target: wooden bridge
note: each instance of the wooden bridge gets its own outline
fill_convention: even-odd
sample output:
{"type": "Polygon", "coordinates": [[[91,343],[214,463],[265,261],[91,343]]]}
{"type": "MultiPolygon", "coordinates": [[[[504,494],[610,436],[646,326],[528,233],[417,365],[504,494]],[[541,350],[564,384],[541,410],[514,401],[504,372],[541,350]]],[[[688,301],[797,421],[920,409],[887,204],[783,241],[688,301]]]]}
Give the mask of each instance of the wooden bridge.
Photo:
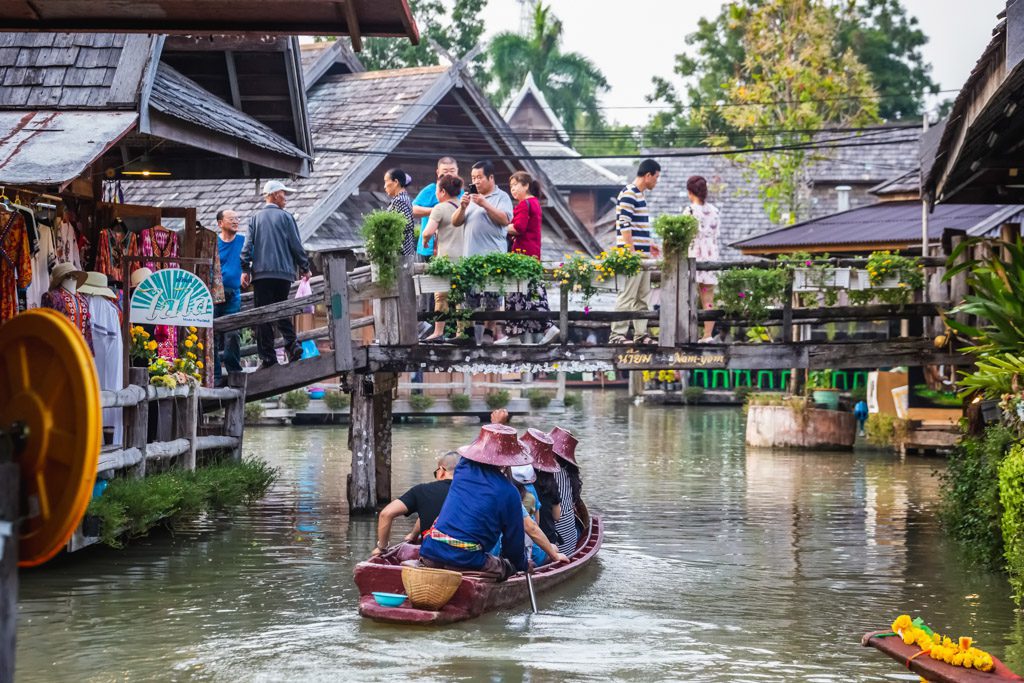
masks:
{"type": "MultiPolygon", "coordinates": [[[[572,310],[569,290],[561,289],[558,311],[473,312],[471,321],[542,319],[556,321],[561,334],[551,345],[475,346],[418,343],[417,324],[432,319],[432,312],[418,312],[414,278],[424,268],[410,257],[402,260],[396,286],[386,289],[371,280],[369,266],[357,267],[352,252],[321,253],[322,275],[311,281],[313,294],[254,309],[249,295],[243,297],[243,311],[215,320],[216,333],[253,327],[262,322],[295,315],[312,305],[323,304],[327,324],[297,336],[300,341],[318,340],[319,357],[248,373],[245,400],[255,400],[337,377],[352,395],[350,438],[353,466],[349,484],[349,506],[354,511],[372,511],[391,498],[390,479],[391,404],[399,373],[421,371],[559,371],[733,369],[796,370],[822,368],[845,369],[905,366],[970,364],[968,357],[934,347],[932,335],[943,328],[939,316],[967,292],[962,277],[946,284],[940,279],[946,260],[934,257],[923,262],[932,275],[911,304],[893,305],[802,307],[794,304],[791,278],[782,307],[769,311],[767,325],[778,329],[775,343],[696,343],[700,324],[711,319],[727,325],[750,326],[749,321],[729,319],[724,310],[697,310],[696,264],[691,258],[643,263],[660,281],[661,309],[649,313],[572,310]],[[568,343],[572,326],[592,327],[643,317],[659,328],[659,345],[599,346],[568,343]],[[840,321],[900,321],[898,336],[864,341],[799,341],[801,328],[840,321]]],[[[768,260],[700,264],[701,271],[772,266],[768,260]]],[[[867,259],[832,259],[837,266],[864,267],[867,259]]],[[[246,347],[242,354],[254,354],[255,347],[246,347]]]]}

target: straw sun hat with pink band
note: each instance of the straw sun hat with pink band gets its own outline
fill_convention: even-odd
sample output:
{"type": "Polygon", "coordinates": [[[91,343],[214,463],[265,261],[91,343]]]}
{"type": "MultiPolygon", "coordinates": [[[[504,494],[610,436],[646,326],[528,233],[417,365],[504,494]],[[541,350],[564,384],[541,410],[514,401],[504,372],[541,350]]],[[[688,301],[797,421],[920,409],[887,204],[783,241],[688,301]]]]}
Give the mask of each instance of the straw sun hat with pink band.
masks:
{"type": "Polygon", "coordinates": [[[489,424],[482,427],[476,440],[468,445],[456,449],[461,456],[478,463],[500,467],[508,467],[531,464],[532,458],[517,437],[517,431],[513,428],[505,425],[495,424],[489,424]]]}

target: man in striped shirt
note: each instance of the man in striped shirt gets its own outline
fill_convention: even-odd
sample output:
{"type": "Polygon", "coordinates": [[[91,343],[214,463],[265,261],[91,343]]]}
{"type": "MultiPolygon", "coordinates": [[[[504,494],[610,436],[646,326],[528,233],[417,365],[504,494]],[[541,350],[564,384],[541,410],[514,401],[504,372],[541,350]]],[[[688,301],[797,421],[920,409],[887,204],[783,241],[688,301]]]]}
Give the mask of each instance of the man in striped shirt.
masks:
{"type": "MultiPolygon", "coordinates": [[[[646,159],[640,163],[634,182],[623,189],[618,195],[616,218],[616,246],[639,252],[645,256],[658,257],[660,252],[652,237],[645,192],[654,189],[660,178],[660,165],[654,159],[646,159]]],[[[615,311],[648,311],[651,288],[651,271],[641,271],[635,275],[627,277],[623,288],[617,296],[615,311]]],[[[611,325],[610,343],[622,344],[627,342],[626,335],[631,321],[617,321],[611,325]]],[[[654,339],[647,335],[648,320],[644,319],[632,320],[634,332],[633,341],[637,343],[654,343],[654,339]]]]}

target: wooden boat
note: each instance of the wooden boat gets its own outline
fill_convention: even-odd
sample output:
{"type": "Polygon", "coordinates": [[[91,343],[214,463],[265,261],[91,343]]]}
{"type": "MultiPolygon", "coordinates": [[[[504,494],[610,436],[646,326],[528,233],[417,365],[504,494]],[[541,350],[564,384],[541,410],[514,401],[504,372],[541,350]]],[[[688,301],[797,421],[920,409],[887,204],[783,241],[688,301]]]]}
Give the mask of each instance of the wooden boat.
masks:
{"type": "MultiPolygon", "coordinates": [[[[436,625],[452,623],[477,617],[484,613],[510,607],[528,601],[529,595],[525,574],[516,574],[501,584],[472,572],[464,573],[461,584],[452,598],[440,611],[417,609],[407,600],[399,607],[385,607],[377,604],[371,592],[405,593],[401,575],[403,561],[418,559],[420,547],[403,543],[378,556],[358,564],[354,570],[354,578],[360,592],[359,611],[361,616],[383,622],[436,625]]],[[[588,516],[586,529],[568,563],[545,565],[535,570],[532,575],[535,592],[540,593],[564,582],[576,574],[597,555],[603,540],[603,525],[600,516],[588,516]]]]}
{"type": "Polygon", "coordinates": [[[861,641],[863,646],[875,648],[891,657],[929,682],[942,683],[995,683],[999,681],[1019,681],[1024,680],[1012,671],[993,655],[994,668],[989,672],[953,666],[942,661],[933,659],[926,654],[920,655],[921,650],[917,645],[906,645],[900,637],[891,635],[892,631],[877,631],[865,634],[861,641]]]}

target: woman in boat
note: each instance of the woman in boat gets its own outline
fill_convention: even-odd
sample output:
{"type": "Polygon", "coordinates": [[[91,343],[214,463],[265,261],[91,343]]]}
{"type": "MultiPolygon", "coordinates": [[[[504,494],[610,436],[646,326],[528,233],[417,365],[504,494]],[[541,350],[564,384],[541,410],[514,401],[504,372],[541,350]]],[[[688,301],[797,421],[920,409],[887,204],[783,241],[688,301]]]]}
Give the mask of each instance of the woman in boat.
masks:
{"type": "Polygon", "coordinates": [[[552,474],[560,469],[553,449],[553,442],[548,435],[534,428],[529,428],[521,439],[534,461],[530,469],[533,476],[530,492],[538,505],[537,518],[537,530],[543,534],[547,543],[542,542],[531,534],[539,547],[544,550],[545,557],[535,558],[535,564],[542,565],[547,557],[563,563],[568,561],[563,552],[551,553],[555,548],[548,548],[549,543],[557,543],[557,534],[554,530],[557,516],[552,512],[560,510],[557,485],[552,474]],[[543,478],[550,482],[543,496],[533,484],[543,478]],[[551,527],[553,538],[545,531],[541,519],[551,527]]]}
{"type": "Polygon", "coordinates": [[[580,500],[582,485],[575,456],[575,451],[578,441],[568,430],[557,426],[548,435],[553,443],[553,451],[559,459],[560,469],[553,475],[557,484],[560,502],[560,514],[555,524],[559,539],[558,545],[559,551],[570,557],[576,550],[578,535],[575,514],[576,505],[580,500]]]}
{"type": "Polygon", "coordinates": [[[420,561],[425,567],[449,569],[456,571],[480,571],[495,574],[501,582],[517,571],[527,571],[521,498],[518,491],[506,475],[506,468],[531,463],[531,457],[517,437],[516,429],[507,426],[490,424],[482,427],[478,438],[471,444],[457,449],[462,458],[456,468],[454,479],[442,509],[433,527],[425,533],[420,553],[420,561]],[[500,557],[487,553],[498,543],[499,537],[504,539],[500,557]]]}

